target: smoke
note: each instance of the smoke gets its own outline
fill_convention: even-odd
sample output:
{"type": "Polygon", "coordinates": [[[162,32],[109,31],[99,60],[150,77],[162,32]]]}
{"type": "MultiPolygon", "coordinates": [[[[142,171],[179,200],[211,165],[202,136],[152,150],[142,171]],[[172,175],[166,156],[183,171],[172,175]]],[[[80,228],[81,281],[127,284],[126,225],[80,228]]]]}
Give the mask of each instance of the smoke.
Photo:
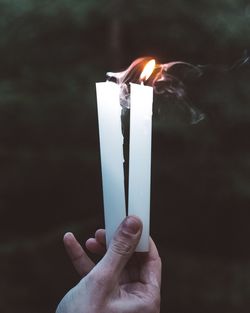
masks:
{"type": "MultiPolygon", "coordinates": [[[[178,101],[188,112],[191,124],[195,124],[204,119],[205,115],[200,110],[194,106],[188,98],[188,94],[186,88],[188,82],[198,78],[202,75],[202,71],[200,67],[191,64],[186,62],[177,61],[163,64],[157,64],[152,74],[147,81],[143,82],[146,85],[152,86],[156,95],[161,97],[161,101],[164,101],[170,104],[171,100],[178,101]]],[[[120,102],[122,107],[129,109],[130,105],[130,83],[141,83],[140,76],[146,63],[152,59],[151,57],[146,57],[135,60],[126,70],[117,73],[109,72],[107,74],[107,80],[115,82],[120,85],[120,102]]]]}
{"type": "MultiPolygon", "coordinates": [[[[178,112],[179,109],[179,115],[185,115],[185,120],[192,124],[197,124],[205,118],[205,114],[198,108],[201,104],[193,103],[190,88],[195,90],[199,87],[195,85],[210,74],[217,75],[226,75],[229,73],[238,71],[250,64],[250,58],[249,51],[245,50],[241,58],[237,59],[232,65],[228,66],[221,64],[194,65],[186,62],[178,61],[162,64],[156,64],[154,71],[147,81],[143,82],[146,85],[153,86],[156,103],[156,107],[160,102],[160,108],[156,108],[156,112],[160,112],[159,114],[164,115],[164,108],[176,106],[175,107],[178,112]]],[[[107,72],[107,78],[109,81],[113,81],[120,85],[120,101],[121,105],[124,109],[129,109],[130,105],[130,83],[141,83],[140,76],[145,66],[153,57],[144,57],[135,60],[126,70],[118,73],[107,72]]]]}
{"type": "Polygon", "coordinates": [[[215,73],[228,73],[232,71],[236,71],[241,69],[241,68],[245,66],[250,65],[250,57],[249,52],[248,50],[244,50],[242,57],[241,57],[235,61],[232,65],[228,66],[220,64],[214,64],[198,65],[195,67],[199,68],[202,73],[205,74],[206,71],[211,71],[215,73]]]}

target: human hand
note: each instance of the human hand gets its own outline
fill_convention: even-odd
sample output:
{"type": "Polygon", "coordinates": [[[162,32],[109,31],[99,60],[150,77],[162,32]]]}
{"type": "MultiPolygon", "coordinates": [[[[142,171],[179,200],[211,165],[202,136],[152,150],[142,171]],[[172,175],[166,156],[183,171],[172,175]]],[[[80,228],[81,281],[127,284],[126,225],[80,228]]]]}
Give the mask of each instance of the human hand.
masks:
{"type": "Polygon", "coordinates": [[[139,219],[134,216],[130,216],[123,221],[117,230],[106,252],[105,230],[98,230],[95,234],[95,238],[87,239],[86,246],[90,252],[104,256],[96,266],[92,261],[75,238],[73,234],[69,233],[65,234],[64,239],[65,247],[77,272],[83,277],[78,284],[67,293],[58,306],[56,313],[160,313],[161,261],[157,249],[152,239],[150,238],[149,252],[145,253],[133,253],[139,241],[142,229],[142,225],[139,219]]]}

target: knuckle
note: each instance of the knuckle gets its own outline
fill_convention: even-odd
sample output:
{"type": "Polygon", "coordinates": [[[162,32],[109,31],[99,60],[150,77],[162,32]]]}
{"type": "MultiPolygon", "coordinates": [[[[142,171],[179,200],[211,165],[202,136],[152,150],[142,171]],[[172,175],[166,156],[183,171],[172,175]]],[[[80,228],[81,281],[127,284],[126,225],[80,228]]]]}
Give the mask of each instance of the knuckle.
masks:
{"type": "Polygon", "coordinates": [[[111,246],[112,251],[117,254],[125,256],[125,255],[129,255],[133,247],[131,243],[130,244],[131,239],[129,238],[126,238],[124,235],[123,237],[118,239],[116,238],[115,237],[111,246]]]}

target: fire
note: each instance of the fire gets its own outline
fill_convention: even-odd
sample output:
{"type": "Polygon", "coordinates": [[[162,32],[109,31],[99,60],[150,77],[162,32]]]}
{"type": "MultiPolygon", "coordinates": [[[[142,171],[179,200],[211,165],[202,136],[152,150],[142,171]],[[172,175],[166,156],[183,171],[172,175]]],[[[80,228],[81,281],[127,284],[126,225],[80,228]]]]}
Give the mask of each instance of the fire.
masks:
{"type": "Polygon", "coordinates": [[[151,59],[145,66],[140,76],[140,81],[144,81],[148,80],[149,76],[150,77],[154,70],[156,65],[156,61],[153,59],[151,59]]]}

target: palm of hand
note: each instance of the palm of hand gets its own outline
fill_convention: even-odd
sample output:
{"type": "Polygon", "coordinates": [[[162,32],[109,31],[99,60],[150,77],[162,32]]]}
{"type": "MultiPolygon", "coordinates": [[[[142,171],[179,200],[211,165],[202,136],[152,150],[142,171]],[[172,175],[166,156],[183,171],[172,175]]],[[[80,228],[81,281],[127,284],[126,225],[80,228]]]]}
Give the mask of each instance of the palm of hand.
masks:
{"type": "MultiPolygon", "coordinates": [[[[121,276],[118,287],[117,292],[118,307],[121,307],[120,302],[124,303],[124,299],[127,299],[131,307],[141,306],[149,305],[147,306],[158,308],[160,299],[160,287],[159,280],[155,279],[155,275],[151,275],[150,268],[153,269],[156,267],[161,267],[159,259],[150,259],[146,253],[135,253],[124,269],[121,276]]],[[[157,312],[155,309],[151,312],[157,312]]]]}

